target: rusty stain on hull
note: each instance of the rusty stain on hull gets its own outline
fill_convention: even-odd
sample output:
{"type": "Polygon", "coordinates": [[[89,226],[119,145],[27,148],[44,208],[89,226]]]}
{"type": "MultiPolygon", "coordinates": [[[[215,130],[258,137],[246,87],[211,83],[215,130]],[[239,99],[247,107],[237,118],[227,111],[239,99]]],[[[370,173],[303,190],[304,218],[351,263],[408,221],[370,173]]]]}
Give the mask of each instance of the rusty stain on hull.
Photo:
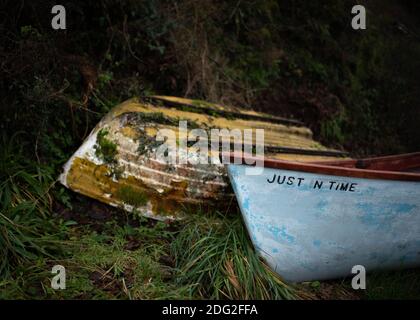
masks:
{"type": "Polygon", "coordinates": [[[97,125],[86,140],[65,165],[60,178],[61,183],[75,191],[111,205],[121,207],[128,211],[136,211],[145,216],[161,220],[182,218],[186,206],[230,204],[234,198],[227,176],[226,169],[219,159],[209,151],[209,156],[214,158],[214,164],[205,165],[177,164],[167,164],[156,159],[156,148],[161,144],[156,142],[155,136],[159,129],[166,128],[177,132],[179,120],[187,120],[189,126],[206,129],[264,129],[265,156],[275,159],[306,161],[315,161],[331,159],[331,155],[342,156],[340,152],[328,149],[312,139],[312,132],[297,121],[288,122],[283,119],[252,111],[248,111],[181,98],[158,96],[142,102],[134,99],[125,102],[112,109],[97,125]],[[308,150],[314,154],[299,154],[301,150],[308,150]],[[110,153],[105,156],[99,153],[105,151],[110,153]],[[281,152],[282,148],[292,150],[281,152]],[[184,106],[196,107],[191,109],[184,106]],[[101,146],[101,142],[107,145],[101,146]]]}

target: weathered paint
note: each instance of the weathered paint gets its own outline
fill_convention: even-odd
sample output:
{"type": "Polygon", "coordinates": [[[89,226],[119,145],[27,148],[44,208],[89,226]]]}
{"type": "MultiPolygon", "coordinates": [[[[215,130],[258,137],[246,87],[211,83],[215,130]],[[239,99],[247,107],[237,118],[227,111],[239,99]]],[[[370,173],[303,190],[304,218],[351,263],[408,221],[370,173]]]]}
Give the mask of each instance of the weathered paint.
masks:
{"type": "MultiPolygon", "coordinates": [[[[230,108],[206,103],[204,109],[202,101],[199,105],[203,112],[193,112],[188,109],[182,109],[184,105],[198,105],[193,100],[170,97],[158,97],[149,101],[130,100],[115,107],[102,119],[82,145],[65,165],[60,180],[64,185],[75,191],[109,204],[121,207],[129,211],[138,210],[142,215],[158,219],[174,219],[182,217],[183,208],[181,204],[194,205],[211,205],[224,204],[229,205],[234,199],[224,166],[214,154],[208,154],[215,159],[215,164],[207,165],[172,165],[156,160],[156,147],[161,144],[154,139],[159,129],[166,128],[178,132],[178,120],[187,120],[190,125],[206,129],[215,128],[237,129],[264,128],[266,145],[316,150],[329,150],[313,140],[311,130],[297,124],[287,125],[280,123],[262,121],[270,116],[246,110],[247,115],[256,117],[260,120],[253,120],[236,117],[226,118],[222,116],[204,113],[213,110],[227,112],[230,108]],[[98,153],[98,132],[106,132],[106,140],[116,147],[106,158],[98,153]],[[179,103],[174,108],[172,104],[166,106],[166,101],[179,103]],[[133,195],[126,195],[131,190],[133,195]],[[135,201],[136,198],[143,201],[135,201]]],[[[308,161],[330,159],[332,157],[285,154],[267,150],[269,157],[308,161]]],[[[236,107],[235,114],[239,112],[236,107]]],[[[189,151],[194,150],[190,146],[189,151]]]]}
{"type": "Polygon", "coordinates": [[[283,124],[303,126],[303,123],[299,121],[294,119],[284,118],[272,115],[266,114],[252,110],[248,110],[239,108],[232,106],[225,106],[200,100],[193,100],[185,98],[176,97],[160,96],[152,96],[151,99],[181,107],[183,106],[187,106],[203,113],[208,113],[210,110],[213,113],[218,113],[221,115],[228,115],[241,118],[243,119],[260,120],[264,122],[283,123],[283,124]]]}
{"type": "Polygon", "coordinates": [[[342,177],[266,168],[261,175],[245,175],[245,165],[228,165],[228,173],[240,206],[244,220],[256,249],[267,262],[271,268],[286,280],[296,282],[344,277],[350,274],[353,266],[362,265],[369,271],[381,268],[389,268],[412,267],[420,265],[420,182],[380,180],[342,177]],[[336,190],[336,183],[330,190],[331,180],[344,185],[336,190]]]}

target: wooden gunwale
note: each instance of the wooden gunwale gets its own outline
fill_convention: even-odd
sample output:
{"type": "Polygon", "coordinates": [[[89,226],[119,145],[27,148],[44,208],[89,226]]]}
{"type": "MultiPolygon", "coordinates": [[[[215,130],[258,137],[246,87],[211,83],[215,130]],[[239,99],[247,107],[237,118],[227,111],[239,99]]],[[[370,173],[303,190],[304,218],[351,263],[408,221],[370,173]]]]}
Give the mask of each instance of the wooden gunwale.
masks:
{"type": "Polygon", "coordinates": [[[279,124],[291,125],[300,126],[304,126],[304,123],[298,120],[285,118],[261,113],[259,114],[252,114],[246,113],[245,109],[240,111],[230,110],[226,110],[214,108],[210,110],[206,110],[206,108],[201,107],[191,104],[168,100],[166,96],[149,96],[148,99],[160,101],[168,105],[173,107],[178,108],[185,106],[200,112],[211,112],[220,117],[233,117],[245,120],[250,120],[261,121],[279,124]]]}
{"type": "Polygon", "coordinates": [[[420,173],[403,172],[398,171],[416,168],[420,168],[420,152],[407,154],[356,160],[347,160],[308,162],[285,161],[275,159],[259,158],[246,155],[238,155],[233,153],[227,154],[223,154],[224,159],[229,158],[232,163],[239,160],[239,163],[246,164],[245,159],[249,162],[258,160],[263,161],[264,167],[278,169],[297,171],[320,174],[349,177],[371,179],[393,180],[408,181],[420,181],[420,173]],[[370,169],[356,168],[361,164],[370,169]]]}

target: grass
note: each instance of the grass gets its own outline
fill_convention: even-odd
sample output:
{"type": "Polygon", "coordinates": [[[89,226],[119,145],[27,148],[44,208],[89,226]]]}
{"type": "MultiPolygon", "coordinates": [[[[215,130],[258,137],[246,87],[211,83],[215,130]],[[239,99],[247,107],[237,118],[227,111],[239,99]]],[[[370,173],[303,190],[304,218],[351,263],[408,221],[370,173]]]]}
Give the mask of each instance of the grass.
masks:
{"type": "MultiPolygon", "coordinates": [[[[43,5],[17,6],[8,0],[9,19],[5,19],[1,39],[9,50],[1,50],[0,87],[8,90],[0,102],[2,110],[0,128],[8,137],[0,136],[0,298],[73,298],[78,299],[201,298],[296,298],[304,289],[287,286],[258,260],[237,212],[226,218],[213,212],[203,213],[175,225],[141,221],[137,226],[119,222],[124,213],[116,210],[106,221],[73,221],[57,211],[74,213],[75,195],[54,184],[62,166],[105,112],[119,102],[136,95],[166,94],[195,97],[237,105],[249,105],[281,115],[283,105],[287,117],[289,103],[294,111],[304,110],[303,114],[315,114],[313,124],[328,144],[347,144],[351,151],[363,154],[414,151],[419,146],[418,85],[420,46],[412,36],[402,35],[393,25],[400,20],[412,30],[404,17],[385,7],[379,11],[372,7],[372,28],[357,34],[348,29],[350,1],[328,1],[324,7],[305,1],[260,1],[226,2],[221,9],[210,1],[197,2],[183,1],[175,7],[157,2],[101,1],[75,7],[79,13],[73,22],[73,39],[51,37],[50,20],[37,19],[45,9],[43,5]],[[51,266],[60,263],[67,267],[68,290],[55,291],[50,288],[51,266]],[[101,12],[98,17],[90,20],[89,12],[101,12]],[[11,135],[18,130],[26,131],[25,135],[11,135]],[[393,19],[382,21],[384,12],[393,19]],[[59,203],[65,208],[58,210],[54,207],[59,203]]],[[[419,271],[368,274],[368,290],[360,296],[367,299],[418,297],[419,271]]],[[[119,148],[104,130],[97,137],[97,156],[107,164],[113,177],[119,177],[121,170],[114,160],[119,148]]],[[[159,112],[135,120],[140,124],[151,121],[177,125],[179,119],[163,117],[159,112]]],[[[316,290],[325,291],[325,285],[348,291],[348,285],[339,282],[321,282],[316,290]]],[[[145,199],[122,190],[128,203],[141,204],[145,199]]],[[[85,212],[89,216],[91,200],[84,198],[85,212]]],[[[145,152],[143,141],[139,139],[139,153],[145,152]]],[[[201,108],[184,106],[181,110],[190,111],[201,108]]],[[[195,104],[207,106],[206,102],[195,100],[195,104]]],[[[198,126],[189,120],[190,127],[198,126]]]]}
{"type": "Polygon", "coordinates": [[[102,233],[94,232],[87,226],[75,226],[69,231],[70,239],[63,243],[67,251],[66,258],[56,259],[39,259],[34,263],[24,263],[17,268],[24,271],[16,273],[14,280],[0,281],[0,298],[24,298],[93,299],[226,299],[288,299],[295,298],[294,290],[285,284],[264,265],[259,261],[246,235],[239,219],[216,216],[208,216],[207,218],[190,220],[182,227],[169,226],[162,222],[144,225],[145,219],[139,226],[119,225],[112,221],[108,221],[102,233]],[[68,277],[66,290],[55,291],[50,288],[51,268],[54,264],[60,264],[66,267],[68,277]]]}
{"type": "MultiPolygon", "coordinates": [[[[350,287],[350,280],[323,282],[317,284],[292,286],[285,283],[258,258],[240,218],[239,210],[234,210],[226,216],[213,211],[189,212],[187,220],[173,223],[158,222],[127,213],[104,205],[96,209],[97,204],[85,197],[79,197],[54,185],[52,168],[25,158],[25,147],[15,136],[8,140],[3,136],[0,151],[0,253],[0,299],[255,299],[342,298],[385,299],[420,298],[419,286],[420,275],[418,270],[368,274],[367,291],[354,293],[350,287]],[[67,277],[66,290],[52,290],[50,283],[52,277],[51,268],[57,264],[65,266],[67,277]],[[91,213],[109,212],[107,217],[98,222],[91,213]],[[67,217],[59,212],[82,212],[83,216],[67,217]],[[63,209],[55,209],[59,202],[63,209]]],[[[134,194],[130,189],[122,189],[127,202],[134,204],[143,203],[143,195],[134,194]]]]}
{"type": "Polygon", "coordinates": [[[16,136],[12,137],[8,142],[4,136],[0,150],[0,253],[1,257],[0,266],[0,276],[8,276],[16,266],[29,261],[34,261],[40,256],[50,256],[57,249],[57,245],[51,245],[51,239],[59,232],[58,223],[49,219],[52,196],[49,190],[54,181],[50,168],[34,163],[24,157],[23,146],[15,142],[16,136]]]}
{"type": "Polygon", "coordinates": [[[367,289],[364,293],[364,298],[371,300],[390,299],[420,299],[420,270],[416,270],[408,270],[386,271],[368,274],[367,277],[367,289]]]}
{"type": "MultiPolygon", "coordinates": [[[[76,245],[73,250],[72,258],[59,262],[67,267],[71,276],[68,281],[68,289],[61,292],[56,292],[52,294],[59,294],[61,298],[106,299],[156,299],[187,298],[186,288],[175,286],[173,282],[167,281],[171,274],[170,268],[159,262],[159,258],[164,254],[164,246],[158,242],[132,249],[129,244],[133,236],[137,236],[141,239],[141,229],[114,226],[116,234],[108,235],[103,235],[93,232],[81,236],[80,241],[73,243],[83,245],[76,245]]],[[[89,231],[84,228],[83,232],[89,231]]]]}
{"type": "MultiPolygon", "coordinates": [[[[227,216],[216,212],[190,212],[186,220],[173,223],[158,222],[103,205],[95,209],[99,205],[87,198],[77,196],[54,185],[52,169],[40,163],[35,163],[24,157],[24,145],[16,142],[16,136],[8,140],[3,138],[0,153],[0,253],[2,257],[0,264],[0,299],[277,299],[359,297],[366,299],[403,298],[419,298],[420,275],[419,270],[368,274],[368,290],[355,295],[349,287],[350,281],[322,283],[317,287],[304,285],[294,286],[286,284],[259,259],[249,239],[237,209],[227,216]],[[50,285],[52,276],[51,267],[57,264],[65,265],[67,277],[66,290],[53,290],[50,285]],[[98,212],[108,212],[108,216],[99,222],[93,219],[98,212]],[[59,212],[83,213],[74,217],[65,217],[59,212]],[[60,202],[61,210],[54,209],[60,202]]],[[[124,191],[130,203],[142,203],[144,197],[138,197],[129,190],[124,191]]]]}
{"type": "Polygon", "coordinates": [[[295,297],[293,289],[287,285],[278,277],[273,274],[258,258],[248,239],[244,227],[239,219],[217,218],[206,218],[200,217],[182,229],[176,239],[172,244],[172,251],[176,261],[176,265],[181,275],[177,280],[180,284],[193,283],[191,296],[197,295],[215,299],[290,299],[295,297]]]}

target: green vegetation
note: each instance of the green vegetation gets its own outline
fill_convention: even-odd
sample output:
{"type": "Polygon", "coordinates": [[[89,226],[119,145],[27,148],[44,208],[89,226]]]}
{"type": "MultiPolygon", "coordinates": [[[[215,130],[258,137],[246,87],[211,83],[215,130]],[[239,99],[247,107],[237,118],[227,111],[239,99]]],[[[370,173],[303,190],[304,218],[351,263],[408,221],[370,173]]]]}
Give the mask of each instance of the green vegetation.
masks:
{"type": "Polygon", "coordinates": [[[247,237],[246,230],[239,219],[231,219],[200,216],[180,231],[176,239],[172,244],[172,251],[181,276],[176,280],[180,285],[195,284],[190,290],[193,297],[197,295],[215,299],[292,299],[296,297],[293,289],[278,278],[269,268],[259,261],[251,244],[247,237]]]}
{"type": "Polygon", "coordinates": [[[134,188],[128,185],[122,185],[117,191],[116,196],[124,202],[135,207],[139,207],[143,206],[147,204],[147,196],[143,193],[134,189],[134,188]]]}
{"type": "Polygon", "coordinates": [[[116,179],[120,178],[124,171],[124,167],[119,165],[116,156],[118,152],[117,148],[117,144],[109,139],[107,137],[109,133],[107,129],[101,129],[97,134],[96,144],[94,146],[95,151],[95,155],[101,160],[108,166],[108,175],[109,175],[116,179]]]}
{"type": "Polygon", "coordinates": [[[265,299],[270,298],[296,298],[296,291],[291,287],[287,286],[262,264],[258,260],[239,219],[225,218],[221,216],[207,216],[203,213],[205,219],[186,221],[181,225],[169,225],[163,222],[151,223],[144,219],[140,220],[140,225],[131,221],[118,224],[113,220],[107,221],[100,232],[93,231],[91,227],[74,225],[69,232],[69,240],[65,241],[66,253],[58,259],[39,259],[36,264],[21,264],[18,269],[20,273],[14,281],[8,280],[0,282],[0,298],[47,298],[108,299],[112,298],[125,299],[188,299],[221,298],[265,299]],[[68,277],[65,291],[55,291],[50,288],[51,266],[58,263],[66,266],[68,277]],[[187,246],[191,247],[192,253],[188,254],[187,246]]]}
{"type": "Polygon", "coordinates": [[[110,133],[105,129],[101,129],[97,134],[97,141],[95,147],[94,145],[95,151],[95,155],[100,159],[106,163],[108,164],[113,163],[117,160],[114,159],[117,154],[117,147],[116,143],[112,141],[105,137],[110,133]]]}
{"type": "Polygon", "coordinates": [[[399,270],[400,271],[394,271],[380,272],[368,275],[367,280],[368,289],[365,294],[365,298],[373,300],[386,299],[411,299],[420,297],[420,274],[419,270],[407,270],[403,271],[399,270]]]}
{"type": "MultiPolygon", "coordinates": [[[[15,143],[17,136],[13,136],[8,142],[3,135],[0,150],[0,252],[1,256],[0,267],[0,277],[5,278],[14,274],[14,270],[21,264],[34,263],[41,257],[52,257],[56,251],[60,250],[59,240],[61,236],[60,232],[66,225],[62,220],[51,220],[51,203],[53,199],[51,188],[54,182],[51,169],[45,166],[37,164],[23,157],[23,145],[19,146],[15,143]]],[[[61,201],[58,193],[56,201],[61,201]]]]}
{"type": "Polygon", "coordinates": [[[195,106],[202,109],[212,109],[215,107],[212,104],[206,101],[196,99],[192,101],[193,106],[195,106]]]}
{"type": "MultiPolygon", "coordinates": [[[[129,1],[105,0],[77,3],[62,1],[70,18],[67,32],[51,30],[51,8],[44,1],[19,3],[7,0],[2,5],[8,13],[0,23],[0,115],[0,298],[132,298],[293,298],[297,296],[328,298],[346,297],[349,290],[347,280],[290,288],[273,275],[256,257],[237,212],[224,217],[212,212],[201,212],[181,225],[134,219],[132,215],[104,206],[67,190],[55,182],[63,166],[100,119],[115,105],[135,95],[143,99],[152,94],[164,94],[245,107],[303,121],[314,130],[316,138],[331,146],[342,147],[356,155],[376,155],[419,150],[420,97],[419,93],[420,73],[420,7],[418,1],[362,0],[368,11],[368,30],[354,32],[350,26],[352,0],[306,1],[302,0],[224,1],[129,1]],[[50,289],[51,267],[58,262],[68,267],[68,289],[62,292],[50,289]]],[[[352,296],[367,298],[418,298],[419,271],[415,270],[370,275],[367,293],[352,296]]],[[[123,169],[115,165],[116,145],[105,129],[97,135],[96,155],[108,165],[112,175],[118,177],[123,169]]],[[[145,196],[124,188],[120,192],[127,203],[144,204],[145,196]]],[[[137,121],[175,121],[179,119],[163,119],[159,113],[137,121]]],[[[144,151],[139,140],[139,153],[144,151]]]]}
{"type": "Polygon", "coordinates": [[[137,151],[139,155],[145,155],[150,152],[155,148],[156,148],[162,144],[153,137],[148,136],[146,133],[141,133],[137,140],[138,144],[137,151]]]}

